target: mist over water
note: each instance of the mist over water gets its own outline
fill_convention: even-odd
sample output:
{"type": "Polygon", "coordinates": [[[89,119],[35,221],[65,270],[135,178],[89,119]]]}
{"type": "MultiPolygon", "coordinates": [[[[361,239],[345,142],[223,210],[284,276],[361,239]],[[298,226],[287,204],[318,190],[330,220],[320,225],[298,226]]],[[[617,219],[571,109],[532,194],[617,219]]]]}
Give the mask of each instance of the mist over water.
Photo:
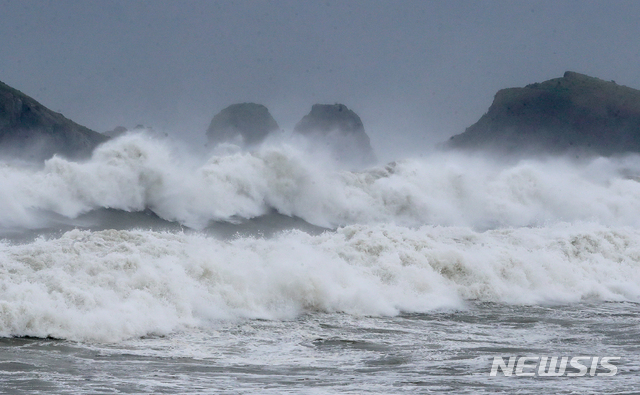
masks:
{"type": "Polygon", "coordinates": [[[630,155],[611,158],[551,158],[518,160],[442,151],[365,167],[339,161],[315,142],[279,134],[258,147],[244,149],[231,144],[193,149],[155,133],[125,134],[98,147],[90,159],[77,163],[56,156],[39,166],[7,160],[0,164],[0,339],[0,377],[0,387],[31,393],[88,393],[113,388],[126,393],[226,393],[270,391],[388,393],[420,387],[447,389],[452,392],[534,391],[619,393],[626,382],[636,382],[638,329],[633,317],[640,303],[640,156],[630,155]],[[622,355],[619,370],[622,381],[589,380],[526,383],[519,380],[496,381],[489,377],[490,357],[506,354],[622,355]]]}
{"type": "Polygon", "coordinates": [[[610,226],[636,226],[640,224],[640,157],[635,155],[613,158],[595,158],[578,161],[564,158],[553,158],[505,162],[477,154],[472,156],[454,152],[436,152],[426,157],[402,159],[359,170],[350,170],[334,161],[325,153],[291,142],[271,142],[251,151],[245,151],[233,146],[220,147],[203,155],[195,155],[184,149],[175,149],[169,140],[138,133],[124,136],[99,146],[89,161],[75,162],[56,157],[45,162],[44,167],[36,168],[7,163],[0,167],[0,201],[5,209],[0,212],[0,227],[46,228],[48,214],[72,219],[94,210],[113,209],[134,212],[149,210],[162,219],[200,230],[216,221],[231,222],[259,217],[272,212],[302,219],[310,224],[333,229],[344,225],[389,223],[412,227],[424,225],[465,226],[478,230],[506,227],[539,226],[561,222],[588,221],[610,226]]]}
{"type": "MultiPolygon", "coordinates": [[[[26,127],[7,132],[0,158],[0,393],[17,394],[381,394],[417,393],[480,394],[633,394],[640,385],[640,156],[585,157],[578,146],[571,156],[516,159],[517,153],[439,152],[436,146],[478,121],[501,89],[542,83],[570,71],[611,81],[593,100],[578,94],[574,105],[591,107],[606,127],[622,124],[633,103],[598,108],[611,86],[639,88],[640,43],[639,2],[569,2],[283,1],[98,2],[21,0],[0,2],[0,80],[38,101],[36,108],[21,100],[2,100],[11,119],[26,127]],[[489,376],[493,358],[518,356],[560,360],[571,356],[619,357],[616,376],[553,377],[489,376]],[[47,108],[67,118],[96,131],[117,134],[125,127],[133,131],[109,141],[78,162],[55,157],[37,164],[22,161],[76,148],[60,143],[59,125],[45,130],[57,138],[36,140],[27,130],[37,112],[47,108]],[[266,105],[278,125],[262,143],[251,130],[215,147],[205,144],[213,117],[234,102],[266,105]],[[325,131],[312,140],[297,127],[317,103],[345,103],[363,125],[374,153],[356,154],[366,139],[325,131]]],[[[570,138],[587,119],[567,120],[584,112],[562,98],[560,108],[542,95],[539,108],[552,125],[569,122],[572,130],[558,136],[570,138]]],[[[503,116],[515,115],[530,112],[510,107],[503,116]]]]}
{"type": "Polygon", "coordinates": [[[616,158],[523,160],[509,163],[477,155],[442,152],[419,158],[408,158],[359,170],[349,170],[321,152],[309,150],[301,143],[273,141],[249,152],[230,145],[199,156],[177,148],[168,140],[137,132],[101,145],[89,160],[75,163],[55,156],[39,168],[7,163],[0,167],[0,224],[7,239],[1,245],[2,274],[0,334],[114,342],[148,334],[166,334],[182,328],[206,326],[212,321],[246,318],[290,319],[309,312],[339,312],[358,315],[390,315],[465,307],[468,300],[508,303],[571,303],[586,300],[640,301],[639,231],[640,217],[640,157],[633,155],[616,158]]]}

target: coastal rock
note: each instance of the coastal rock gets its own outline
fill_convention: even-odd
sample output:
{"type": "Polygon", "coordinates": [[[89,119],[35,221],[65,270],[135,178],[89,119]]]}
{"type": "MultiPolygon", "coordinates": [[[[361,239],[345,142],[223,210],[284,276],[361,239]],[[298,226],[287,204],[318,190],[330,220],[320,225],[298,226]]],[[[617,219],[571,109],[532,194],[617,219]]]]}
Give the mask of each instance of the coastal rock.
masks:
{"type": "Polygon", "coordinates": [[[268,110],[264,105],[253,103],[238,103],[230,106],[224,109],[214,116],[207,131],[207,136],[209,143],[213,145],[226,142],[249,146],[255,145],[260,143],[272,132],[279,130],[279,126],[268,110]]]}
{"type": "Polygon", "coordinates": [[[77,124],[58,113],[51,111],[27,95],[0,82],[0,154],[26,160],[46,160],[55,154],[59,154],[72,159],[78,159],[88,157],[97,145],[107,140],[108,137],[77,124]]]}
{"type": "Polygon", "coordinates": [[[596,78],[568,71],[563,77],[529,85],[523,88],[512,88],[500,90],[495,96],[493,103],[486,114],[482,116],[478,122],[466,129],[464,133],[454,136],[446,143],[447,147],[465,149],[490,149],[512,154],[526,154],[582,152],[604,155],[628,152],[640,152],[640,91],[596,78]]]}
{"type": "Polygon", "coordinates": [[[354,164],[369,164],[375,162],[375,156],[361,119],[357,114],[342,104],[327,105],[323,104],[314,104],[310,113],[303,117],[294,128],[294,132],[317,140],[328,147],[335,158],[341,161],[354,164]]]}

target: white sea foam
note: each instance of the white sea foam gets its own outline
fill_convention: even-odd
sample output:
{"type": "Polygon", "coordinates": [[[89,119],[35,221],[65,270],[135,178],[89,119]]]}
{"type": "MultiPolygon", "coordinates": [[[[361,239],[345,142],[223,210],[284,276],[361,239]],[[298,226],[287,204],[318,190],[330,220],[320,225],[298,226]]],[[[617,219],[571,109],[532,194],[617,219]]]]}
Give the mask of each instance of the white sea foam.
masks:
{"type": "Polygon", "coordinates": [[[467,300],[519,303],[575,302],[586,299],[640,301],[640,182],[640,160],[634,156],[577,162],[562,159],[530,160],[505,165],[486,158],[439,153],[425,158],[408,159],[362,171],[348,171],[322,160],[322,156],[285,144],[265,145],[253,152],[225,148],[201,159],[178,153],[165,142],[140,133],[119,138],[100,146],[89,161],[78,163],[55,157],[39,169],[10,164],[0,165],[0,228],[55,228],[48,214],[71,218],[102,207],[131,211],[152,210],[160,217],[199,229],[213,222],[257,217],[273,211],[337,230],[314,236],[296,230],[271,238],[239,238],[227,241],[192,233],[163,233],[151,230],[70,231],[59,237],[41,238],[25,244],[0,243],[0,335],[50,336],[81,340],[115,341],[151,333],[167,333],[184,327],[208,325],[213,320],[247,318],[288,319],[309,311],[338,312],[359,315],[393,315],[402,312],[423,312],[441,308],[463,308],[467,300]]]}
{"type": "Polygon", "coordinates": [[[0,335],[50,336],[78,340],[113,341],[153,333],[161,334],[187,327],[211,325],[212,320],[248,318],[288,319],[309,311],[338,312],[359,315],[392,315],[402,312],[424,312],[440,308],[464,308],[465,299],[511,303],[550,303],[586,300],[623,300],[640,301],[640,231],[632,228],[612,228],[593,223],[561,224],[540,228],[503,229],[480,232],[461,227],[425,226],[415,229],[392,225],[354,225],[316,236],[293,230],[270,239],[241,238],[223,241],[201,235],[134,230],[71,231],[58,238],[37,240],[29,244],[13,245],[5,242],[0,248],[0,335]]]}
{"type": "Polygon", "coordinates": [[[468,226],[478,229],[540,225],[552,222],[586,220],[614,226],[640,226],[640,183],[633,178],[640,173],[640,161],[637,156],[614,159],[601,158],[579,163],[561,159],[533,160],[506,165],[481,157],[465,157],[451,153],[432,155],[426,158],[408,159],[358,172],[341,170],[289,144],[266,145],[253,152],[227,150],[199,161],[175,153],[167,143],[141,134],[133,134],[111,141],[98,148],[91,159],[84,163],[70,162],[57,157],[47,161],[42,170],[8,165],[0,166],[0,227],[43,227],[43,212],[50,212],[71,218],[98,208],[114,208],[129,211],[151,209],[162,218],[200,229],[210,222],[256,217],[274,210],[286,215],[297,216],[313,224],[332,228],[353,224],[394,223],[409,226],[418,226],[426,224],[468,226]]]}

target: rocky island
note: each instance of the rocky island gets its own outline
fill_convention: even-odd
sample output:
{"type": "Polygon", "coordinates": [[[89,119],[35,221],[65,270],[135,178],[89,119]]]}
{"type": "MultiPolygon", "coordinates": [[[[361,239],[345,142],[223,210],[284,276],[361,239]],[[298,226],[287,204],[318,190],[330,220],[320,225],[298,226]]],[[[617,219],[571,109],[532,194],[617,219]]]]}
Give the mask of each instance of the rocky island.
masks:
{"type": "Polygon", "coordinates": [[[495,96],[493,103],[486,114],[464,132],[451,138],[444,146],[459,149],[487,149],[509,154],[534,154],[589,153],[606,156],[626,152],[640,152],[640,91],[579,73],[567,71],[563,77],[529,85],[523,88],[512,88],[500,90],[495,96]]]}
{"type": "Polygon", "coordinates": [[[49,158],[57,154],[73,159],[79,159],[88,157],[97,145],[107,140],[108,137],[77,124],[60,114],[50,110],[27,95],[0,82],[0,155],[27,160],[41,161],[49,158]]]}
{"type": "Polygon", "coordinates": [[[261,143],[271,133],[280,129],[277,123],[264,105],[253,103],[238,103],[227,107],[214,116],[206,133],[209,144],[214,145],[224,142],[247,146],[253,146],[261,143]]]}
{"type": "Polygon", "coordinates": [[[361,119],[357,114],[342,104],[314,104],[311,109],[310,113],[305,116],[295,125],[294,132],[318,141],[328,147],[330,151],[337,160],[352,164],[365,165],[375,162],[375,156],[361,119]]]}

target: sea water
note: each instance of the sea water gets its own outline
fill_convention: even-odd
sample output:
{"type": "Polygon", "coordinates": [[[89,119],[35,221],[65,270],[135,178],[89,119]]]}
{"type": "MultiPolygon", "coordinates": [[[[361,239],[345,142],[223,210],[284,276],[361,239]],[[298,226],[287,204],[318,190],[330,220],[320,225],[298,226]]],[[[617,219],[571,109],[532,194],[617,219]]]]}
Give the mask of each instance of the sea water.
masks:
{"type": "Polygon", "coordinates": [[[101,145],[89,161],[78,163],[55,157],[40,167],[5,161],[0,169],[0,393],[82,394],[87,393],[418,393],[634,393],[640,386],[640,209],[639,156],[581,159],[553,158],[504,162],[477,156],[441,152],[363,169],[347,169],[291,144],[268,144],[253,151],[231,150],[198,157],[180,154],[170,143],[134,133],[101,145]],[[539,356],[619,357],[615,376],[553,377],[490,376],[493,357],[539,356]]]}

